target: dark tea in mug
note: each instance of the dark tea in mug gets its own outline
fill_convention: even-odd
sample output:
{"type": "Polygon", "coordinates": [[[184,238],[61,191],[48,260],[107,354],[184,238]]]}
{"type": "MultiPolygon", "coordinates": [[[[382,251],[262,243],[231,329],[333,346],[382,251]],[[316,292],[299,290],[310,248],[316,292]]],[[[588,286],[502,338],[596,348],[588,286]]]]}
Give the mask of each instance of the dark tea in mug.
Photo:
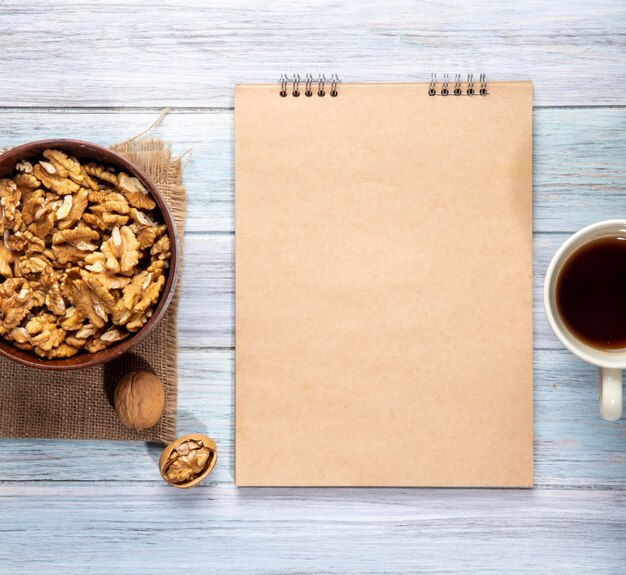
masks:
{"type": "Polygon", "coordinates": [[[556,281],[556,301],[558,312],[563,322],[570,332],[587,345],[603,350],[612,350],[626,348],[626,238],[616,237],[607,237],[594,240],[581,246],[568,257],[561,269],[556,281]]]}

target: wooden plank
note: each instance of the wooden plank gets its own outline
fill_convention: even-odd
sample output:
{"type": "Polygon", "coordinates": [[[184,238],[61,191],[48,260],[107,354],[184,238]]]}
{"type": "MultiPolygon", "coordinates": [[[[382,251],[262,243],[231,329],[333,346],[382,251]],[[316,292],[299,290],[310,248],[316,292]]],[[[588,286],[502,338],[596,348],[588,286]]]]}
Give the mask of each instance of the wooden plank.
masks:
{"type": "MultiPolygon", "coordinates": [[[[233,168],[232,113],[180,113],[173,111],[149,135],[173,142],[173,152],[180,155],[190,150],[191,155],[185,169],[184,178],[188,193],[187,206],[186,231],[230,231],[234,230],[233,215],[233,168]]],[[[65,111],[30,110],[26,111],[6,110],[0,109],[0,149],[39,139],[56,138],[71,138],[84,140],[107,146],[124,140],[143,131],[153,123],[158,115],[158,111],[141,112],[65,111]]]]}
{"type": "Polygon", "coordinates": [[[179,345],[193,347],[233,347],[234,340],[234,237],[230,235],[189,235],[185,238],[183,270],[181,284],[181,297],[178,320],[179,345]]]}
{"type": "Polygon", "coordinates": [[[597,221],[626,216],[626,139],[626,109],[597,110],[561,109],[557,110],[536,110],[534,114],[533,192],[534,230],[538,232],[572,232],[597,221]]]}
{"type": "Polygon", "coordinates": [[[535,234],[533,240],[533,349],[563,349],[563,346],[554,334],[548,322],[543,305],[543,293],[545,274],[550,261],[562,243],[568,238],[570,234],[535,234]]]}
{"type": "MultiPolygon", "coordinates": [[[[593,486],[626,487],[626,455],[624,451],[626,420],[612,423],[602,421],[598,414],[596,370],[562,350],[542,350],[535,353],[535,484],[541,487],[588,487],[593,486]]],[[[160,481],[157,464],[161,446],[138,443],[0,439],[0,450],[3,454],[3,463],[0,467],[0,481],[160,481]]],[[[199,431],[217,439],[219,453],[218,463],[209,483],[228,484],[234,480],[233,450],[234,446],[234,358],[231,350],[214,351],[182,349],[180,353],[178,435],[199,431]]],[[[505,381],[493,385],[506,385],[505,381]]]]}
{"type": "MultiPolygon", "coordinates": [[[[230,347],[234,346],[234,236],[219,234],[217,235],[188,235],[185,241],[185,263],[182,279],[182,299],[179,317],[179,331],[180,343],[185,346],[230,347]]],[[[534,345],[535,349],[553,348],[560,349],[562,346],[553,334],[545,316],[542,293],[544,276],[550,259],[569,234],[541,234],[534,235],[533,280],[533,289],[534,345]]]]}
{"type": "Polygon", "coordinates": [[[538,485],[563,486],[623,486],[626,481],[626,452],[624,448],[626,433],[626,418],[615,422],[606,422],[599,417],[597,369],[572,355],[567,350],[536,350],[534,358],[535,480],[538,485]]]}
{"type": "MultiPolygon", "coordinates": [[[[534,223],[535,231],[572,232],[587,224],[626,213],[626,142],[623,137],[626,127],[626,109],[538,109],[534,115],[534,223]]],[[[192,158],[185,171],[185,180],[188,190],[188,211],[186,230],[194,232],[217,231],[234,231],[233,207],[234,193],[233,170],[233,113],[202,113],[172,112],[152,134],[174,142],[174,149],[178,154],[192,149],[192,158]]],[[[88,111],[4,110],[0,109],[0,146],[10,146],[46,137],[73,137],[107,145],[124,139],[147,128],[157,116],[156,112],[127,112],[111,113],[88,111]]]]}
{"type": "MultiPolygon", "coordinates": [[[[590,222],[622,215],[626,206],[626,187],[623,173],[626,166],[626,151],[621,133],[626,129],[626,113],[622,110],[537,110],[536,114],[535,175],[535,231],[570,233],[590,222]]],[[[175,149],[179,154],[192,147],[195,153],[185,173],[189,199],[187,226],[189,232],[231,231],[233,227],[232,134],[232,116],[228,114],[208,114],[172,113],[154,133],[176,141],[175,149]]],[[[181,308],[181,342],[184,346],[233,346],[233,241],[231,236],[197,236],[187,235],[185,246],[186,263],[183,280],[183,304],[181,308]]],[[[154,118],[154,113],[129,113],[119,114],[84,112],[45,113],[5,112],[0,115],[0,131],[3,135],[3,144],[12,145],[37,138],[61,135],[89,139],[104,143],[119,140],[148,126],[154,118]]],[[[546,324],[541,302],[542,278],[549,259],[568,234],[536,234],[535,244],[535,347],[560,347],[546,324]]]]}
{"type": "Polygon", "coordinates": [[[376,574],[431,573],[532,574],[557,573],[579,574],[623,572],[624,562],[626,491],[529,491],[326,489],[238,489],[226,486],[179,492],[170,487],[157,485],[63,484],[64,485],[3,485],[0,493],[3,521],[0,555],[3,574],[47,575],[89,573],[209,572],[247,574],[326,574],[363,573],[376,574]]]}
{"type": "MultiPolygon", "coordinates": [[[[234,236],[219,234],[217,235],[188,235],[185,240],[184,251],[184,263],[181,285],[181,303],[179,311],[179,344],[188,347],[209,347],[228,348],[234,346],[234,236]]],[[[561,349],[561,345],[552,332],[547,322],[543,308],[542,295],[543,279],[549,260],[562,242],[567,238],[567,234],[536,234],[534,244],[533,314],[534,318],[534,349],[561,349]]]]}
{"type": "Polygon", "coordinates": [[[485,71],[491,79],[532,78],[536,86],[536,104],[545,105],[625,104],[626,94],[618,88],[626,83],[626,69],[623,65],[624,4],[616,2],[577,1],[574,8],[571,3],[523,1],[505,4],[492,0],[474,2],[470,11],[462,0],[433,3],[402,0],[391,6],[384,0],[339,4],[329,0],[305,3],[282,0],[260,5],[253,0],[206,2],[195,0],[186,3],[114,0],[95,3],[82,0],[65,1],[60,9],[50,10],[49,2],[6,0],[0,6],[0,76],[5,87],[2,95],[3,105],[22,106],[232,106],[232,85],[237,82],[274,81],[282,71],[338,72],[345,80],[427,80],[431,71],[448,72],[485,71]]]}

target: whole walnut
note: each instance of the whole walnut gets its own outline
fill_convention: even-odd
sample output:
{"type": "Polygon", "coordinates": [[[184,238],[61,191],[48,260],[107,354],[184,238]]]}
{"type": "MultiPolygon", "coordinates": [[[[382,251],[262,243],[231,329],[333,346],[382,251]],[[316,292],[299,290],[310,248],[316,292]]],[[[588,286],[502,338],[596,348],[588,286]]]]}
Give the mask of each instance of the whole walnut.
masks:
{"type": "Polygon", "coordinates": [[[114,406],[120,420],[127,427],[139,431],[153,427],[159,420],[162,414],[165,399],[163,385],[157,376],[150,372],[130,372],[118,382],[114,394],[114,406]]]}

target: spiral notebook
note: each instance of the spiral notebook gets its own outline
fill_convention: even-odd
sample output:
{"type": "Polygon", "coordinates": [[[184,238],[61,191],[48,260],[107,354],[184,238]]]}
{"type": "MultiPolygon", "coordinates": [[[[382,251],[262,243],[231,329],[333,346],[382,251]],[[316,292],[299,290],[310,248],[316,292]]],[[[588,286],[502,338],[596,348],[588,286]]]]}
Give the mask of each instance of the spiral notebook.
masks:
{"type": "Polygon", "coordinates": [[[249,486],[533,486],[532,281],[532,84],[528,82],[487,82],[486,77],[439,77],[423,83],[352,83],[331,79],[295,76],[275,84],[235,86],[236,261],[236,484],[249,486]]]}

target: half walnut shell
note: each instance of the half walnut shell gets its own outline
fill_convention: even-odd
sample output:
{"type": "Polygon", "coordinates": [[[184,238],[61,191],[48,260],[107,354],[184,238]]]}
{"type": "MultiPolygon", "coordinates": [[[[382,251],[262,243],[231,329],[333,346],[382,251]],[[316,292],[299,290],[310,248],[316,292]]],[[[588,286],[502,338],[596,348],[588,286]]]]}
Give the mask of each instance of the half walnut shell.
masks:
{"type": "Polygon", "coordinates": [[[204,435],[192,433],[175,440],[164,449],[160,457],[159,464],[160,473],[164,480],[171,485],[178,488],[188,488],[200,482],[211,473],[217,460],[217,450],[215,441],[204,435]]]}

